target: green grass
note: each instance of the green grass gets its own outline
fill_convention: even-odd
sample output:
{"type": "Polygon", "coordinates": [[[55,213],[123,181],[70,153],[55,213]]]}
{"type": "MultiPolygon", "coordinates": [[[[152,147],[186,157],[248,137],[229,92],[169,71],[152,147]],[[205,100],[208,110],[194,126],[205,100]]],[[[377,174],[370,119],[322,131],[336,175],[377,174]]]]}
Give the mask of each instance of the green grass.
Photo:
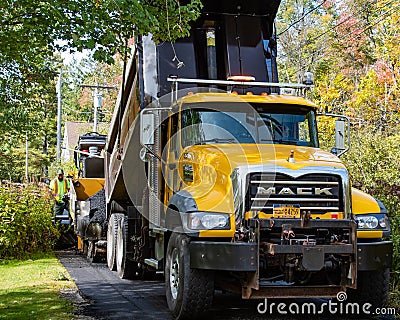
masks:
{"type": "Polygon", "coordinates": [[[73,313],[74,307],[72,302],[64,300],[60,298],[60,290],[65,289],[76,289],[75,284],[71,281],[68,273],[53,254],[37,255],[28,260],[22,261],[13,260],[0,262],[0,319],[31,319],[50,320],[59,319],[65,320],[74,318],[73,313]]]}

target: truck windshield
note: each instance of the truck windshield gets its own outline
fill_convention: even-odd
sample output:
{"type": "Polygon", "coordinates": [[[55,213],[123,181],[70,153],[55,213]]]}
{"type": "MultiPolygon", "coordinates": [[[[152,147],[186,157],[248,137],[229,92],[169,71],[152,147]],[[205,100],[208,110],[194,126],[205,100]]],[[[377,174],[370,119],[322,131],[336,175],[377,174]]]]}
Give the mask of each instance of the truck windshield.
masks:
{"type": "Polygon", "coordinates": [[[183,107],[182,116],[182,143],[184,147],[192,145],[201,144],[233,143],[250,144],[285,144],[314,147],[318,147],[318,143],[316,130],[315,111],[311,108],[298,105],[270,104],[253,104],[252,106],[244,103],[221,103],[213,105],[208,103],[206,109],[204,104],[199,103],[195,105],[191,104],[183,107]]]}

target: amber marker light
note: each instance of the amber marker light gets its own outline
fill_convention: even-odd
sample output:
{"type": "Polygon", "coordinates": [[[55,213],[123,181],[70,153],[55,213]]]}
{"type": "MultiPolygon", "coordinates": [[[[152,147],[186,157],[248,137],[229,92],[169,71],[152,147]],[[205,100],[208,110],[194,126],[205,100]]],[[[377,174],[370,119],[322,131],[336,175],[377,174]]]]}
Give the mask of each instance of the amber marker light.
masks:
{"type": "Polygon", "coordinates": [[[232,76],[227,77],[227,80],[230,81],[246,82],[255,81],[255,77],[253,76],[236,75],[232,76]]]}

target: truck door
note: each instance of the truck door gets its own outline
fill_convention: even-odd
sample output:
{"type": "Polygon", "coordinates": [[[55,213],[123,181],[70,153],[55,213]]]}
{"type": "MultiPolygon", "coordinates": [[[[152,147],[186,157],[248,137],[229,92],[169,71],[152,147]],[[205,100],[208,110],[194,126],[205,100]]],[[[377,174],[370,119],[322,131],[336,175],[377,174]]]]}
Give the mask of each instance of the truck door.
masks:
{"type": "Polygon", "coordinates": [[[178,113],[174,113],[169,119],[168,132],[168,141],[165,148],[163,152],[165,156],[166,162],[163,172],[165,181],[165,193],[164,204],[167,206],[171,197],[181,188],[181,181],[179,175],[179,168],[180,146],[180,137],[178,129],[179,117],[178,113]]]}

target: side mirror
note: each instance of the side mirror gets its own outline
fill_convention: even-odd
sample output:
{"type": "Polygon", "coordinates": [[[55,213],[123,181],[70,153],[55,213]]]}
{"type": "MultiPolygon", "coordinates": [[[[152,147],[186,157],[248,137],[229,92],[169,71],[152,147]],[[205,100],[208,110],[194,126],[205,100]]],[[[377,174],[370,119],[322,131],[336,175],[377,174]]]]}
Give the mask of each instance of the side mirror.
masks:
{"type": "Polygon", "coordinates": [[[318,116],[331,117],[336,118],[335,123],[335,147],[331,149],[331,153],[332,153],[339,157],[345,153],[349,150],[351,141],[350,138],[350,119],[343,115],[328,113],[319,113],[318,116]]]}
{"type": "Polygon", "coordinates": [[[335,127],[335,146],[336,152],[340,153],[346,149],[345,142],[346,135],[345,128],[345,121],[341,119],[339,119],[335,121],[336,126],[335,127]]]}
{"type": "Polygon", "coordinates": [[[140,116],[140,141],[142,145],[153,145],[154,143],[154,139],[155,119],[154,115],[155,114],[142,112],[140,116]]]}

